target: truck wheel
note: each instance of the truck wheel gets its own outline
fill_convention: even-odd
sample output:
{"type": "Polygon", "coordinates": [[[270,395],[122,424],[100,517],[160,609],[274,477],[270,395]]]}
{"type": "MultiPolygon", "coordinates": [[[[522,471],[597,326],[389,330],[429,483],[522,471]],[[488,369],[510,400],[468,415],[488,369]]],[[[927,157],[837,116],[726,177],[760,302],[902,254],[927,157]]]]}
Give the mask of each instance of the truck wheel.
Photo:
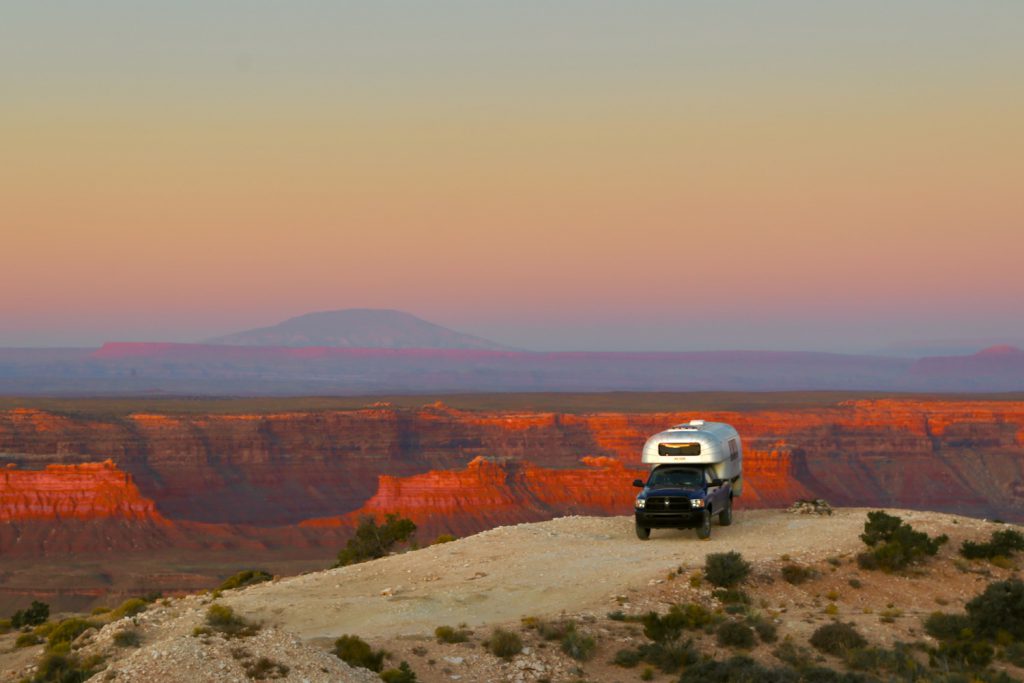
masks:
{"type": "Polygon", "coordinates": [[[721,526],[728,526],[732,524],[733,518],[733,502],[731,496],[726,506],[719,515],[719,521],[721,526]]]}
{"type": "Polygon", "coordinates": [[[711,534],[711,513],[706,509],[702,511],[701,524],[697,528],[696,533],[698,538],[702,540],[706,540],[710,538],[711,534]]]}
{"type": "Polygon", "coordinates": [[[635,528],[637,537],[642,540],[648,540],[650,537],[651,529],[649,528],[643,527],[636,523],[635,528]]]}

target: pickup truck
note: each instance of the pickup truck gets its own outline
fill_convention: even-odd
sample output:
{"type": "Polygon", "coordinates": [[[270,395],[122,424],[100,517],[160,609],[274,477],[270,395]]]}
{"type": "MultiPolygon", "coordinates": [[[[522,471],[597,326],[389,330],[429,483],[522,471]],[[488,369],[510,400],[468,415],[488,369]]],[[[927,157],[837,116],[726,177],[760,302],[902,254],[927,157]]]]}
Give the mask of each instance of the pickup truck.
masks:
{"type": "Polygon", "coordinates": [[[665,464],[656,466],[651,472],[647,482],[637,478],[632,485],[642,489],[635,501],[635,523],[636,535],[642,540],[649,540],[652,528],[696,528],[697,538],[710,539],[712,515],[718,515],[720,526],[727,526],[732,523],[733,481],[716,478],[714,469],[710,466],[665,464]]]}

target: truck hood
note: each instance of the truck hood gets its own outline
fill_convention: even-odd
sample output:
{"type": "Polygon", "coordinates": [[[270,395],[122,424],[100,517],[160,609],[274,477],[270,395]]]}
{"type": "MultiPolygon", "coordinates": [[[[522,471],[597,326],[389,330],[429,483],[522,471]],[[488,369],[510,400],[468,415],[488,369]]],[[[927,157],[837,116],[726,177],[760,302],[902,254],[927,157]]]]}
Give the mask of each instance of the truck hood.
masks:
{"type": "Polygon", "coordinates": [[[656,486],[643,489],[645,496],[655,495],[660,496],[696,498],[701,497],[704,493],[703,488],[689,487],[667,486],[656,486]]]}

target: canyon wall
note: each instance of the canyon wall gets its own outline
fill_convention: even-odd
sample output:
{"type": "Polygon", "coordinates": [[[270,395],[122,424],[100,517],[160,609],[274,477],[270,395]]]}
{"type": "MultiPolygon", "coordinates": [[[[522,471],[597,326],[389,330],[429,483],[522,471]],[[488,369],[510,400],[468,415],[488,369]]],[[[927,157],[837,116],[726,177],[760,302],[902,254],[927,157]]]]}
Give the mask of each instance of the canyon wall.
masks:
{"type": "MultiPolygon", "coordinates": [[[[275,527],[396,506],[435,519],[458,517],[460,530],[485,527],[515,509],[542,516],[571,511],[628,512],[639,449],[648,435],[694,416],[691,412],[590,414],[456,410],[437,404],[411,410],[376,404],[363,409],[259,414],[130,414],[101,418],[17,408],[0,413],[0,458],[19,469],[5,471],[2,514],[12,516],[25,506],[50,505],[54,516],[91,512],[73,495],[62,503],[26,503],[24,483],[46,492],[46,473],[60,472],[80,483],[93,476],[97,485],[126,473],[141,502],[124,502],[124,515],[160,516],[175,521],[275,527]],[[30,474],[27,470],[110,460],[107,464],[30,474]]],[[[744,437],[746,486],[743,505],[782,506],[798,497],[823,496],[837,504],[925,507],[1015,519],[1024,518],[1019,492],[1024,484],[1024,403],[1011,401],[888,400],[857,400],[806,409],[703,412],[700,417],[733,423],[744,437]]],[[[122,505],[112,499],[99,505],[122,505]]]]}

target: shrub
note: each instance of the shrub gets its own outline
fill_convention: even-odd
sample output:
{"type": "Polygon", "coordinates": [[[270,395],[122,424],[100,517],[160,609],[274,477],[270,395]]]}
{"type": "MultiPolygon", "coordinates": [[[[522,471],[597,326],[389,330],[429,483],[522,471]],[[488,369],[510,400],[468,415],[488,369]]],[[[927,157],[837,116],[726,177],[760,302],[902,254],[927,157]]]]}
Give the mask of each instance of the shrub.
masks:
{"type": "Polygon", "coordinates": [[[813,570],[804,566],[793,564],[787,564],[781,569],[782,578],[787,582],[794,585],[799,585],[811,579],[816,574],[813,570]]]}
{"type": "Polygon", "coordinates": [[[552,641],[563,639],[568,632],[575,629],[575,623],[571,621],[567,620],[552,622],[539,619],[533,619],[527,626],[537,631],[538,635],[545,640],[552,641]]]}
{"type": "Polygon", "coordinates": [[[386,653],[382,650],[374,651],[371,646],[359,637],[354,635],[343,635],[335,641],[333,653],[341,660],[352,666],[364,668],[380,673],[386,653]]]}
{"type": "Polygon", "coordinates": [[[898,680],[916,681],[922,679],[923,667],[912,654],[911,647],[903,643],[896,643],[892,650],[872,647],[855,648],[848,651],[844,658],[845,663],[851,668],[857,670],[877,672],[886,672],[893,675],[898,680]]]}
{"type": "Polygon", "coordinates": [[[240,588],[272,580],[272,575],[265,571],[257,569],[251,569],[239,572],[225,580],[217,589],[221,591],[240,588]]]}
{"type": "Polygon", "coordinates": [[[61,643],[70,643],[85,631],[93,626],[91,623],[80,618],[70,618],[62,621],[51,631],[47,639],[48,647],[52,648],[61,643]]]}
{"type": "Polygon", "coordinates": [[[985,543],[980,543],[969,541],[963,541],[959,553],[967,559],[993,559],[997,557],[1010,557],[1016,552],[1024,549],[1024,535],[1014,529],[1004,529],[993,533],[989,541],[985,543]]]}
{"type": "Polygon", "coordinates": [[[725,553],[713,553],[706,556],[704,572],[708,581],[716,586],[729,588],[743,582],[748,576],[752,566],[743,559],[740,553],[733,551],[725,553]]]}
{"type": "Polygon", "coordinates": [[[398,668],[389,669],[380,673],[380,678],[386,683],[415,683],[417,679],[416,675],[412,670],[409,664],[403,660],[400,664],[398,668]]]}
{"type": "Polygon", "coordinates": [[[1016,642],[1008,645],[1005,649],[1005,658],[1014,665],[1018,667],[1024,667],[1024,642],[1016,642]]]}
{"type": "Polygon", "coordinates": [[[561,650],[566,654],[579,661],[585,661],[590,659],[593,655],[596,648],[596,642],[594,638],[581,633],[573,628],[565,634],[561,640],[561,650]]]}
{"type": "Polygon", "coordinates": [[[674,641],[650,643],[641,647],[641,653],[644,661],[655,666],[665,673],[673,673],[698,661],[700,657],[691,640],[685,640],[678,639],[674,641]]]}
{"type": "Polygon", "coordinates": [[[383,524],[379,525],[373,516],[363,516],[352,538],[348,540],[346,547],[339,552],[335,567],[345,566],[386,556],[396,544],[408,541],[418,529],[413,521],[394,514],[387,514],[383,524]]]}
{"type": "Polygon", "coordinates": [[[284,664],[268,658],[264,656],[244,664],[245,671],[248,677],[255,680],[261,680],[283,678],[288,675],[290,668],[284,664]]]}
{"type": "Polygon", "coordinates": [[[451,534],[444,533],[439,535],[434,541],[434,545],[442,544],[452,542],[458,539],[457,537],[451,534]]]}
{"type": "Polygon", "coordinates": [[[11,619],[0,619],[0,634],[5,634],[12,630],[12,626],[11,619]]]}
{"type": "Polygon", "coordinates": [[[620,649],[613,658],[612,663],[618,666],[626,668],[633,668],[643,659],[643,651],[639,649],[620,649]]]}
{"type": "Polygon", "coordinates": [[[513,632],[499,628],[495,628],[487,644],[488,650],[496,656],[507,659],[519,653],[522,649],[522,641],[519,635],[513,632]]]}
{"type": "Polygon", "coordinates": [[[799,670],[803,670],[811,665],[813,653],[807,647],[797,646],[788,636],[784,641],[771,652],[777,658],[790,666],[799,670]]]}
{"type": "Polygon", "coordinates": [[[858,564],[864,569],[880,569],[884,571],[896,571],[923,560],[927,556],[935,556],[940,546],[949,540],[944,534],[933,538],[922,532],[916,531],[899,517],[889,515],[883,511],[871,511],[868,515],[861,538],[872,550],[858,555],[858,564]]]}
{"type": "Polygon", "coordinates": [[[231,607],[219,604],[213,604],[208,608],[205,619],[206,626],[228,638],[236,638],[252,636],[259,631],[260,626],[247,620],[236,614],[231,607]]]}
{"type": "Polygon", "coordinates": [[[969,670],[982,669],[988,666],[994,655],[994,648],[987,642],[975,640],[957,639],[957,640],[941,642],[938,647],[929,653],[930,664],[937,667],[955,670],[969,670]]]}
{"type": "Polygon", "coordinates": [[[718,626],[716,633],[717,642],[721,645],[727,647],[736,647],[746,649],[753,647],[756,641],[753,629],[749,626],[743,623],[735,621],[725,621],[718,626]]]}
{"type": "Polygon", "coordinates": [[[77,683],[84,682],[97,672],[103,661],[101,657],[95,656],[82,660],[77,655],[64,652],[47,652],[38,663],[34,678],[30,679],[33,683],[53,682],[66,683],[77,683]]]}
{"type": "Polygon", "coordinates": [[[852,624],[836,622],[819,627],[810,637],[810,644],[820,651],[837,656],[843,656],[849,649],[864,647],[868,643],[856,630],[852,624]]]}
{"type": "Polygon", "coordinates": [[[850,578],[848,583],[851,587],[855,589],[859,589],[863,587],[862,583],[859,579],[855,578],[850,578]]]}
{"type": "Polygon", "coordinates": [[[650,612],[642,618],[644,633],[648,638],[656,642],[664,642],[676,639],[685,630],[693,630],[701,628],[711,623],[713,617],[709,611],[699,604],[690,603],[685,605],[672,605],[667,614],[661,616],[654,612],[650,612]]]}
{"type": "Polygon", "coordinates": [[[138,632],[132,629],[126,629],[117,632],[114,634],[113,639],[114,644],[120,647],[138,647],[141,641],[138,632]]]}
{"type": "Polygon", "coordinates": [[[23,648],[37,645],[43,642],[43,639],[39,636],[33,633],[23,633],[18,636],[15,642],[15,648],[23,648]]]}
{"type": "Polygon", "coordinates": [[[757,633],[760,640],[765,643],[774,643],[777,639],[777,628],[773,621],[761,615],[748,617],[747,622],[757,633]]]}
{"type": "Polygon", "coordinates": [[[738,655],[724,661],[706,660],[689,667],[685,670],[679,680],[680,683],[794,683],[799,679],[793,672],[783,669],[771,669],[758,663],[750,657],[738,655]]]}
{"type": "Polygon", "coordinates": [[[713,596],[724,604],[731,604],[747,605],[751,604],[751,599],[745,592],[739,589],[731,588],[720,588],[713,591],[713,596]]]}
{"type": "Polygon", "coordinates": [[[32,601],[28,609],[16,611],[12,616],[10,621],[12,628],[20,628],[28,626],[36,626],[46,622],[50,614],[50,609],[48,604],[37,601],[32,601]]]}
{"type": "Polygon", "coordinates": [[[110,612],[111,620],[117,620],[126,617],[132,617],[146,610],[149,604],[142,598],[129,598],[123,602],[115,609],[110,612]]]}
{"type": "Polygon", "coordinates": [[[456,629],[450,626],[440,626],[436,628],[434,633],[438,643],[446,643],[450,644],[466,642],[472,631],[465,629],[456,629]]]}
{"type": "Polygon", "coordinates": [[[966,604],[966,611],[975,634],[994,637],[999,629],[1007,630],[1015,640],[1024,640],[1024,583],[1017,579],[1011,579],[1006,581],[994,582],[988,585],[984,592],[973,599],[966,604]]]}

